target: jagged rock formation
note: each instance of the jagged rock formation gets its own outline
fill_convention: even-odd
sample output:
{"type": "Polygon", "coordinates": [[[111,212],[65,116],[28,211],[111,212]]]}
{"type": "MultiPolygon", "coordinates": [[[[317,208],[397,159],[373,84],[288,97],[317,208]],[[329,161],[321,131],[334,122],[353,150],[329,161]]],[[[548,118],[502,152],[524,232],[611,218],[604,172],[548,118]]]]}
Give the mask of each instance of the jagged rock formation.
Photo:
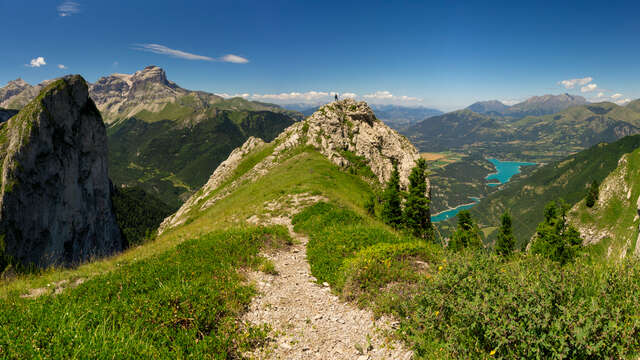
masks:
{"type": "Polygon", "coordinates": [[[294,113],[274,105],[248,101],[241,98],[226,100],[221,96],[201,91],[193,91],[182,88],[168,79],[164,70],[156,66],[149,66],[132,74],[114,74],[101,78],[90,86],[90,94],[96,105],[101,112],[106,123],[112,123],[116,121],[133,117],[137,117],[143,120],[178,120],[189,124],[196,123],[204,119],[214,117],[219,110],[241,110],[282,112],[290,114],[294,113]],[[151,114],[163,114],[157,118],[151,114]]]}
{"type": "MultiPolygon", "coordinates": [[[[269,111],[286,114],[297,119],[301,119],[301,114],[284,109],[276,105],[250,101],[241,98],[227,99],[217,95],[201,91],[195,91],[184,89],[168,79],[164,70],[156,66],[149,66],[132,74],[114,74],[98,79],[95,84],[90,84],[89,91],[91,97],[100,111],[104,120],[108,124],[133,117],[146,121],[169,120],[178,120],[189,125],[214,116],[219,110],[269,111]]],[[[17,79],[8,83],[5,87],[0,88],[0,107],[15,109],[20,109],[39,94],[43,87],[55,80],[47,80],[35,86],[30,85],[21,79],[17,79]]]]}
{"type": "Polygon", "coordinates": [[[50,81],[46,81],[35,86],[30,85],[20,78],[11,81],[4,87],[0,89],[0,107],[11,109],[20,109],[38,95],[39,93],[50,81]]]}
{"type": "Polygon", "coordinates": [[[39,266],[77,263],[95,257],[111,254],[123,248],[121,233],[116,223],[111,200],[112,189],[107,172],[107,143],[106,131],[99,112],[88,95],[88,86],[82,77],[75,75],[55,81],[49,85],[32,101],[0,128],[0,153],[2,157],[2,169],[0,195],[0,235],[3,240],[3,253],[24,264],[32,263],[39,266]]]}
{"type": "Polygon", "coordinates": [[[247,180],[252,181],[268,172],[275,165],[282,154],[286,151],[298,146],[312,146],[338,166],[345,167],[349,166],[355,157],[363,160],[370,168],[380,183],[385,183],[390,178],[394,162],[398,167],[402,187],[407,187],[410,173],[420,155],[417,150],[407,139],[378,120],[369,106],[364,102],[356,102],[352,98],[324,105],[304,121],[293,124],[274,140],[275,146],[273,152],[258,163],[250,170],[242,174],[219,192],[220,186],[232,179],[236,169],[247,156],[266,145],[261,139],[249,138],[243,146],[234,150],[226,161],[217,168],[207,183],[195,194],[173,215],[165,220],[159,230],[161,232],[184,223],[192,209],[204,210],[220,199],[232,192],[236,185],[247,180]],[[215,192],[215,196],[210,195],[215,192]]]}

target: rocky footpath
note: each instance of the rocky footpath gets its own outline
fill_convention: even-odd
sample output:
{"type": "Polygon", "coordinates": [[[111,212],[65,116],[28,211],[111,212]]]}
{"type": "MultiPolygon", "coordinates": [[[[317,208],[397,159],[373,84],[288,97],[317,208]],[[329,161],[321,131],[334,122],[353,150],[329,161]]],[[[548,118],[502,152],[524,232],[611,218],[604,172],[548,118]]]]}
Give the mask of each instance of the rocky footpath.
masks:
{"type": "MultiPolygon", "coordinates": [[[[359,158],[369,167],[381,183],[385,183],[390,177],[394,163],[398,166],[402,186],[406,188],[410,172],[420,155],[415,147],[405,138],[376,118],[370,107],[364,102],[357,102],[351,99],[347,99],[324,105],[302,122],[295,123],[283,131],[274,141],[275,146],[273,152],[247,172],[236,179],[231,179],[236,169],[257,147],[266,145],[261,139],[249,138],[243,146],[234,150],[227,160],[220,165],[212,175],[206,185],[190,198],[183,205],[175,214],[167,218],[159,228],[160,233],[184,223],[191,211],[202,211],[230,193],[240,184],[248,180],[252,181],[267,173],[287,151],[299,146],[312,146],[337,165],[344,168],[350,165],[354,158],[359,158]],[[224,184],[224,189],[218,189],[224,184]]],[[[431,187],[427,184],[428,192],[431,187]]]]}
{"type": "Polygon", "coordinates": [[[266,212],[247,219],[248,223],[264,225],[285,225],[296,242],[292,247],[263,255],[275,265],[275,272],[270,274],[254,271],[247,274],[259,291],[259,295],[254,298],[244,319],[256,325],[267,324],[270,328],[270,342],[265,346],[256,349],[247,357],[261,359],[390,359],[407,360],[412,358],[413,352],[392,337],[397,322],[385,317],[375,319],[371,311],[357,308],[355,305],[343,302],[333,294],[327,284],[320,285],[312,275],[306,257],[306,245],[309,238],[293,231],[291,216],[305,207],[316,202],[326,200],[321,197],[308,194],[296,194],[264,204],[266,212]]]}
{"type": "Polygon", "coordinates": [[[0,128],[0,152],[2,167],[0,195],[0,234],[5,254],[24,264],[31,263],[41,267],[60,264],[73,264],[93,258],[111,254],[123,248],[123,240],[115,219],[111,198],[112,189],[107,170],[107,140],[105,127],[98,110],[89,96],[87,83],[82,77],[75,75],[54,81],[43,89],[40,94],[0,128]]]}

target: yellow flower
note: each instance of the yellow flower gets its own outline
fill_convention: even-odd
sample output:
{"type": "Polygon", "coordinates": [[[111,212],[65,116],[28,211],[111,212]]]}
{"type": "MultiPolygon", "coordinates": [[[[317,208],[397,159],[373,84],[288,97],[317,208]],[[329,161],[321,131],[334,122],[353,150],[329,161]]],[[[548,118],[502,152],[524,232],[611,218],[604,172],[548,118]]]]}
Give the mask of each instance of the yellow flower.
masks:
{"type": "Polygon", "coordinates": [[[439,266],[438,269],[438,271],[441,271],[443,268],[443,266],[439,266]]]}
{"type": "Polygon", "coordinates": [[[491,351],[490,354],[491,356],[495,355],[495,354],[497,350],[498,349],[495,349],[491,351]]]}
{"type": "Polygon", "coordinates": [[[439,311],[436,311],[435,314],[436,318],[439,314],[439,311]]]}

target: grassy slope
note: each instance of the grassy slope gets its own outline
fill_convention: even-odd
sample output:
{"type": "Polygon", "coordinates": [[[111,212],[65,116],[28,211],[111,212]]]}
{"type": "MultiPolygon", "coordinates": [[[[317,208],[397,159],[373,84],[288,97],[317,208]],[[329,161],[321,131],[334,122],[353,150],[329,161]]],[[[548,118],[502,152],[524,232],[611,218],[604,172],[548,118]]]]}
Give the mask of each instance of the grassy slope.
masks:
{"type": "Polygon", "coordinates": [[[640,135],[634,135],[609,144],[600,144],[571,156],[565,159],[547,164],[524,176],[516,176],[500,191],[494,193],[483,199],[480,204],[472,209],[473,216],[486,226],[496,226],[499,222],[499,217],[506,208],[510,211],[514,220],[514,232],[519,246],[525,245],[533,234],[538,223],[542,221],[544,205],[548,202],[562,197],[571,205],[579,201],[586,195],[587,186],[594,180],[601,181],[612,171],[616,168],[618,161],[622,155],[640,147],[640,135]]]}
{"type": "Polygon", "coordinates": [[[625,255],[631,257],[636,250],[636,242],[638,235],[638,222],[637,201],[640,194],[640,148],[626,155],[617,168],[609,174],[601,186],[600,198],[592,208],[586,207],[584,199],[575,205],[570,215],[575,225],[584,232],[595,231],[606,236],[599,244],[593,247],[592,251],[602,258],[609,258],[617,259],[625,255]]]}
{"type": "Polygon", "coordinates": [[[135,119],[130,119],[119,123],[109,129],[109,165],[110,175],[116,185],[140,186],[148,192],[157,196],[173,208],[177,208],[196,189],[203,185],[218,165],[225,160],[233,149],[242,145],[249,136],[256,136],[268,141],[272,140],[285,128],[293,123],[292,119],[284,115],[265,111],[257,112],[235,112],[223,111],[217,113],[214,117],[203,120],[192,127],[184,127],[170,120],[164,120],[151,123],[135,119]]]}
{"type": "MultiPolygon", "coordinates": [[[[392,313],[401,319],[400,334],[415,350],[418,358],[486,358],[494,350],[496,356],[511,357],[621,357],[640,347],[640,319],[635,299],[640,293],[640,271],[625,264],[590,268],[581,263],[564,269],[544,259],[521,257],[505,263],[482,252],[450,254],[435,245],[426,244],[396,232],[365,214],[363,205],[372,187],[358,176],[340,170],[314,150],[296,149],[279,165],[255,182],[248,182],[207,210],[193,214],[188,224],[163,234],[156,241],[129,250],[121,255],[66,270],[51,270],[41,275],[29,275],[4,284],[0,289],[0,324],[6,324],[0,343],[5,358],[17,351],[49,357],[81,357],[91,350],[96,357],[140,356],[145,357],[230,356],[262,339],[261,329],[251,329],[236,322],[253,291],[244,285],[234,268],[259,265],[258,251],[264,242],[286,241],[282,228],[237,230],[250,215],[262,212],[264,203],[291,193],[309,192],[327,197],[329,204],[312,205],[294,218],[296,229],[310,235],[308,252],[313,274],[321,281],[329,281],[334,291],[344,298],[372,308],[378,313],[392,313]],[[62,279],[80,278],[90,279],[74,290],[34,300],[18,298],[28,289],[62,279]]],[[[268,146],[239,166],[243,170],[270,151],[268,146]]]]}

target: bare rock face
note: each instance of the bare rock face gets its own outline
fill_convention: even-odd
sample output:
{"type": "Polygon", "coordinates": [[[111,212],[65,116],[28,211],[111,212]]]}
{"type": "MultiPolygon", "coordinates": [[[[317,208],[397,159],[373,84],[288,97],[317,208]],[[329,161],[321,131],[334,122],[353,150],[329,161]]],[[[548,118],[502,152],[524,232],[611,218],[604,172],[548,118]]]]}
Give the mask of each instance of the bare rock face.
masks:
{"type": "MultiPolygon", "coordinates": [[[[356,102],[350,98],[325,105],[305,120],[292,125],[281,133],[273,142],[277,145],[271,154],[258,163],[250,170],[228,185],[214,196],[209,196],[223,184],[228,182],[238,165],[257,148],[265,145],[263,141],[252,137],[247,140],[243,146],[234,150],[226,161],[221,164],[212,175],[207,184],[195,194],[173,215],[165,219],[159,229],[160,233],[185,223],[191,210],[202,211],[209,207],[232,192],[237,186],[245,181],[253,181],[266,173],[277,164],[279,158],[285,151],[300,146],[312,146],[338,166],[347,167],[354,155],[361,158],[371,169],[382,185],[389,180],[395,163],[398,167],[401,184],[405,189],[408,185],[408,178],[411,171],[420,155],[415,147],[405,138],[376,118],[370,107],[364,102],[356,102]]],[[[427,197],[430,193],[430,185],[427,180],[427,197]]]]}
{"type": "Polygon", "coordinates": [[[8,84],[0,89],[0,107],[11,109],[20,109],[34,98],[46,84],[46,82],[35,86],[30,85],[23,80],[19,78],[18,79],[8,82],[8,84]]]}
{"type": "Polygon", "coordinates": [[[87,83],[82,77],[75,75],[54,81],[42,90],[40,94],[0,128],[0,154],[2,162],[0,197],[0,236],[3,240],[4,248],[0,250],[23,264],[31,263],[42,267],[56,264],[72,264],[113,253],[123,248],[123,240],[115,219],[111,199],[111,188],[107,168],[107,142],[106,131],[99,112],[89,96],[87,83]]]}
{"type": "Polygon", "coordinates": [[[306,125],[301,128],[302,136],[306,137],[306,144],[313,146],[338,166],[347,166],[349,161],[343,152],[347,151],[364,158],[371,169],[381,183],[385,183],[390,177],[395,162],[398,166],[401,182],[405,188],[408,184],[408,177],[419,156],[417,149],[405,138],[376,118],[370,107],[364,102],[357,102],[351,99],[346,99],[325,105],[305,120],[306,125]]]}

